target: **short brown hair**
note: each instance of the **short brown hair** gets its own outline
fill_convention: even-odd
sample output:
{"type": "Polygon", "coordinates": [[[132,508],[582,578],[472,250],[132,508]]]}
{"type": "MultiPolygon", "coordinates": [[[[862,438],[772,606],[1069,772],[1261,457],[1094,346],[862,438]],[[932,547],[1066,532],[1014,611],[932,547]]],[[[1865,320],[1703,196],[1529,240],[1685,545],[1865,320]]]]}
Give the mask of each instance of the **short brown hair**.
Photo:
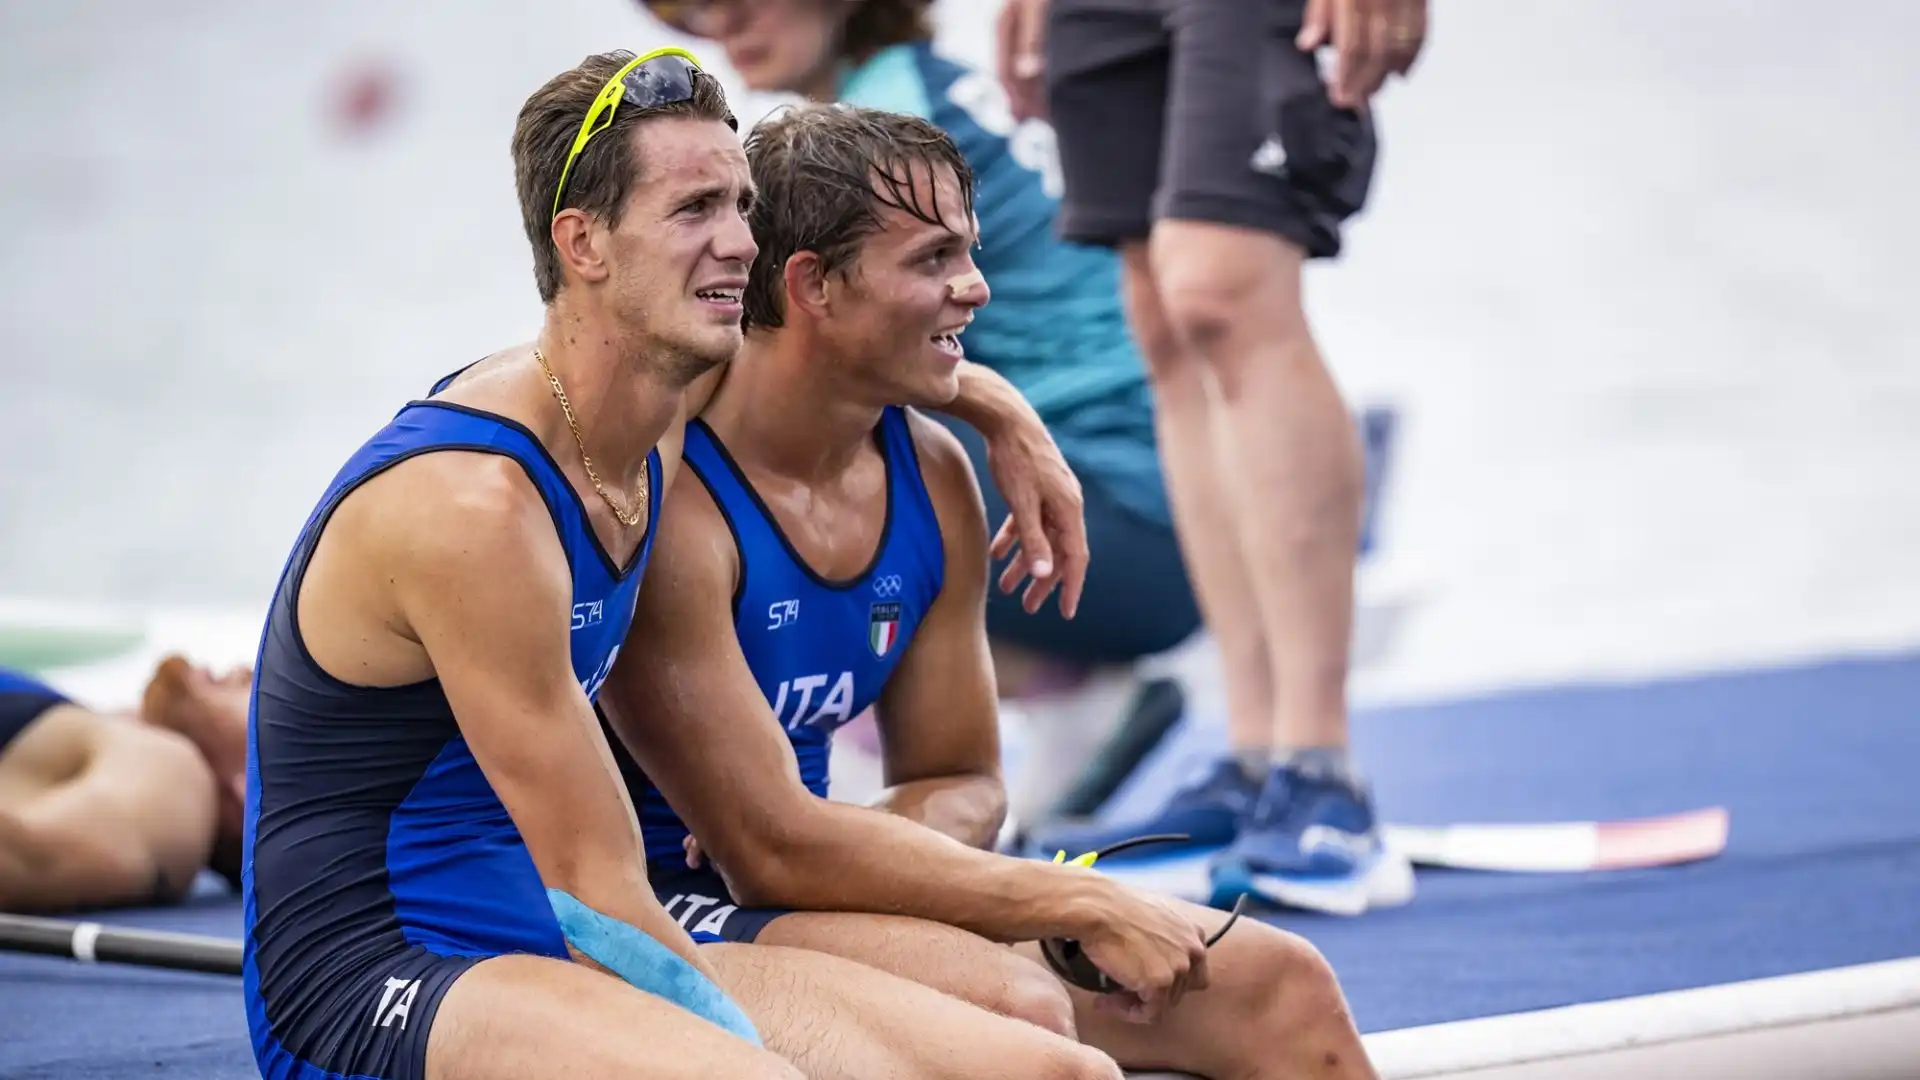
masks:
{"type": "Polygon", "coordinates": [[[964,216],[973,217],[973,173],[952,139],[939,128],[914,116],[841,104],[803,104],[780,110],[752,129],[744,144],[757,194],[749,219],[758,250],[743,298],[743,328],[778,328],[784,324],[784,274],[787,261],[797,252],[810,251],[820,256],[823,272],[840,271],[852,263],[862,242],[880,228],[881,207],[892,206],[928,223],[941,223],[940,206],[921,207],[913,190],[913,166],[952,169],[960,188],[964,216]]]}
{"type": "MultiPolygon", "coordinates": [[[[561,264],[551,237],[555,194],[578,128],[605,84],[638,54],[621,50],[589,56],[575,67],[554,77],[528,98],[519,113],[511,142],[517,192],[526,236],[532,248],[536,281],[542,303],[552,303],[562,284],[561,264]]],[[[647,118],[674,115],[721,121],[738,127],[719,82],[703,72],[695,77],[692,100],[646,111],[627,106],[616,109],[611,126],[595,135],[574,163],[559,208],[575,208],[616,227],[624,202],[638,178],[640,163],[634,156],[631,132],[647,118]]]]}
{"type": "Polygon", "coordinates": [[[849,15],[842,31],[842,50],[845,55],[858,61],[863,61],[882,49],[896,45],[913,43],[934,38],[935,30],[929,12],[929,0],[867,0],[849,15]]]}

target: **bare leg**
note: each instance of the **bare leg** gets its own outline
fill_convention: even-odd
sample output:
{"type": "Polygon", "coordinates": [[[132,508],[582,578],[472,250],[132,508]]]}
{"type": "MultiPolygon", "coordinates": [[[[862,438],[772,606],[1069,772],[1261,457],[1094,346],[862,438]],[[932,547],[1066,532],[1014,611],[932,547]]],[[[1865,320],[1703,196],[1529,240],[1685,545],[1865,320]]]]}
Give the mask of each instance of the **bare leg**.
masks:
{"type": "Polygon", "coordinates": [[[1220,647],[1232,745],[1238,750],[1272,746],[1275,698],[1269,647],[1258,606],[1234,503],[1238,465],[1219,437],[1211,375],[1201,357],[1182,345],[1163,311],[1145,245],[1136,242],[1123,249],[1124,281],[1130,324],[1142,349],[1154,387],[1157,431],[1169,496],[1188,572],[1206,624],[1220,647]]]}
{"type": "Polygon", "coordinates": [[[611,977],[570,962],[524,955],[494,957],[474,966],[455,981],[439,1005],[428,1040],[427,1080],[517,1080],[537,1076],[563,1076],[575,1080],[707,1080],[716,1076],[746,1080],[799,1080],[802,1074],[792,1064],[659,997],[635,989],[611,977]]]}
{"type": "Polygon", "coordinates": [[[866,1080],[895,1077],[919,1080],[997,1080],[1006,1076],[1035,1080],[1122,1080],[1118,1066],[1104,1054],[1041,1029],[994,1013],[874,968],[825,953],[758,944],[705,946],[724,987],[745,1009],[771,1048],[798,1064],[809,1080],[866,1080]]]}
{"type": "Polygon", "coordinates": [[[205,863],[212,843],[215,811],[212,773],[190,743],[175,734],[92,713],[77,706],[59,706],[37,719],[6,750],[11,796],[0,809],[0,910],[49,912],[175,900],[184,895],[205,863]],[[23,797],[22,774],[38,771],[45,785],[23,797]]]}
{"type": "MultiPolygon", "coordinates": [[[[1158,302],[1180,352],[1203,363],[1219,394],[1213,429],[1227,435],[1234,452],[1231,475],[1249,496],[1235,501],[1237,530],[1268,645],[1276,707],[1271,731],[1276,744],[1290,748],[1346,745],[1346,694],[1355,566],[1363,484],[1361,455],[1352,420],[1309,332],[1300,296],[1303,253],[1271,233],[1201,222],[1161,221],[1148,247],[1158,302]]],[[[1193,481],[1183,461],[1175,486],[1193,481]]]]}
{"type": "MultiPolygon", "coordinates": [[[[1132,1069],[1172,1069],[1216,1080],[1289,1080],[1309,1078],[1377,1080],[1336,976],[1321,955],[1303,939],[1262,923],[1242,921],[1214,948],[1209,960],[1210,987],[1181,1001],[1162,1021],[1149,1027],[1128,1023],[1095,1006],[1096,995],[1069,987],[1083,1040],[1106,1051],[1132,1069]]],[[[1213,930],[1228,916],[1224,913],[1190,905],[1193,916],[1213,930]]],[[[1040,963],[1038,945],[1020,945],[1016,951],[1040,963]]]]}
{"type": "MultiPolygon", "coordinates": [[[[785,915],[768,926],[759,940],[834,953],[1006,1013],[1017,1000],[1040,1014],[1064,997],[1080,1039],[1131,1069],[1172,1069],[1218,1080],[1317,1078],[1371,1078],[1375,1076],[1333,973],[1314,949],[1297,937],[1253,921],[1237,925],[1212,951],[1209,988],[1188,997],[1160,1022],[1146,1027],[1121,1020],[1095,1007],[1095,996],[1064,986],[1042,964],[1036,944],[1009,949],[953,927],[898,917],[809,912],[785,915]],[[1040,979],[1050,988],[1044,993],[1031,988],[1040,979]]],[[[1194,917],[1212,927],[1225,919],[1225,914],[1192,906],[1194,917]]]]}
{"type": "Polygon", "coordinates": [[[1073,1005],[1063,984],[1048,969],[964,931],[919,919],[901,916],[820,912],[792,912],[773,921],[760,934],[755,945],[784,947],[834,955],[887,972],[962,999],[1001,1016],[1017,1019],[1069,1038],[1077,1038],[1073,1005]],[[943,970],[941,959],[918,960],[922,949],[939,948],[949,938],[995,950],[989,963],[969,971],[943,970]]]}

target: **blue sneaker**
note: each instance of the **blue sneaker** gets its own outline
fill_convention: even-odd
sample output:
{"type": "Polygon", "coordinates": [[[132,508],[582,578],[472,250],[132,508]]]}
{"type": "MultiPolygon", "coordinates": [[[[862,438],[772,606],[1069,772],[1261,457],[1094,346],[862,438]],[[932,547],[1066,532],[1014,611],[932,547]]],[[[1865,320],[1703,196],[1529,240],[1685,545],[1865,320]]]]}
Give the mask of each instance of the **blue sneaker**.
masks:
{"type": "Polygon", "coordinates": [[[1342,777],[1313,774],[1293,765],[1274,768],[1234,842],[1215,859],[1210,869],[1212,905],[1227,907],[1244,891],[1273,904],[1340,915],[1358,915],[1371,908],[1401,906],[1411,901],[1415,889],[1411,864],[1383,844],[1368,790],[1342,777]]]}
{"type": "Polygon", "coordinates": [[[1065,824],[1037,829],[1026,843],[1028,854],[1045,858],[1063,850],[1069,859],[1127,840],[1151,834],[1185,834],[1190,838],[1182,843],[1153,844],[1102,858],[1100,867],[1131,867],[1210,856],[1233,843],[1241,820],[1252,811],[1259,788],[1230,757],[1215,762],[1203,775],[1174,793],[1160,811],[1147,819],[1108,824],[1065,824]]]}

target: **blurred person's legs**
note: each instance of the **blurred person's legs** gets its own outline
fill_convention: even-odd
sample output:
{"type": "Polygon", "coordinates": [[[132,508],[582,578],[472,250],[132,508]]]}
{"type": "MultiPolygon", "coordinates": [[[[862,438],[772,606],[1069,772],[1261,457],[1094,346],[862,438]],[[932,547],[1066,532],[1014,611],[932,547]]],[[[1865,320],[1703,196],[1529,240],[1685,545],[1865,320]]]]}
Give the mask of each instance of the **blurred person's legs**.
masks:
{"type": "Polygon", "coordinates": [[[51,688],[21,673],[0,669],[0,911],[53,912],[177,900],[186,894],[199,870],[206,866],[216,837],[216,782],[211,768],[188,739],[128,715],[107,715],[76,705],[51,688]]]}
{"type": "Polygon", "coordinates": [[[1217,895],[1235,893],[1254,873],[1367,891],[1373,903],[1403,902],[1412,886],[1404,863],[1382,856],[1370,795],[1348,758],[1346,688],[1363,483],[1359,436],[1312,338],[1300,295],[1304,263],[1339,254],[1341,225],[1365,204],[1375,149],[1370,119],[1329,103],[1313,58],[1293,45],[1305,4],[1299,0],[1250,5],[1214,0],[1055,0],[1048,36],[1049,96],[1067,187],[1062,226],[1069,239],[1120,246],[1125,262],[1129,312],[1156,386],[1160,441],[1180,538],[1205,618],[1222,651],[1233,753],[1175,796],[1157,820],[1130,823],[1121,831],[1060,829],[1047,846],[1088,847],[1138,831],[1186,831],[1200,846],[1228,848],[1215,867],[1217,895]]]}

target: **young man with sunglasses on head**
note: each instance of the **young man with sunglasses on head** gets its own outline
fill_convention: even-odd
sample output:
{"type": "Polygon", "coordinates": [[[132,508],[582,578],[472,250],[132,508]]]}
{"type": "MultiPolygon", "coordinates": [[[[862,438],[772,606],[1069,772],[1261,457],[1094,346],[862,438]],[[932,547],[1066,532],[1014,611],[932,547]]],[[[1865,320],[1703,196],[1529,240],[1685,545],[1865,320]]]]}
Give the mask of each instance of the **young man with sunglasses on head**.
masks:
{"type": "Polygon", "coordinates": [[[930,1042],[958,1037],[989,1075],[1022,1076],[1027,1044],[993,1036],[969,1002],[1097,1048],[1128,1067],[1177,1069],[1217,1079],[1373,1076],[1334,974],[1306,942],[1261,923],[1240,923],[1208,951],[1228,915],[1132,890],[1095,871],[987,852],[1005,812],[985,611],[990,569],[982,498],[966,453],[951,432],[911,411],[952,397],[962,332],[990,298],[971,253],[982,242],[969,166],[948,135],[910,115],[813,104],[774,115],[749,134],[746,150],[759,196],[751,217],[760,252],[744,295],[746,341],[706,413],[687,430],[684,461],[695,479],[674,489],[634,619],[634,643],[616,663],[602,699],[642,820],[652,882],[667,909],[702,942],[745,942],[828,953],[950,994],[946,1007],[926,1009],[914,1030],[930,1042]],[[871,704],[877,712],[889,786],[872,808],[828,799],[832,733],[871,704]],[[1042,963],[1041,939],[1073,939],[1118,988],[1106,995],[1070,988],[1042,963]]]}
{"type": "MultiPolygon", "coordinates": [[[[678,52],[597,55],[540,88],[523,105],[512,140],[518,194],[546,319],[536,340],[480,360],[406,406],[347,461],[297,538],[269,611],[255,672],[249,730],[244,869],[246,1011],[263,1077],[357,1076],[389,1080],[505,1080],[552,1074],[581,1078],[797,1077],[807,1032],[830,1025],[851,1073],[934,1076],[917,1044],[900,1050],[865,1022],[877,999],[911,1004],[925,988],[831,979],[832,958],[788,950],[698,951],[648,887],[638,826],[592,705],[625,639],[663,500],[678,470],[685,418],[741,343],[740,297],[757,250],[744,217],[753,193],[735,122],[718,84],[678,52]],[[787,1019],[762,1048],[753,1020],[787,1019]]],[[[1005,384],[973,377],[953,407],[1005,437],[1008,460],[1038,452],[1027,482],[1065,472],[1005,384]]],[[[1072,490],[1053,486],[1041,500],[1058,521],[1076,514],[1072,490]]]]}

